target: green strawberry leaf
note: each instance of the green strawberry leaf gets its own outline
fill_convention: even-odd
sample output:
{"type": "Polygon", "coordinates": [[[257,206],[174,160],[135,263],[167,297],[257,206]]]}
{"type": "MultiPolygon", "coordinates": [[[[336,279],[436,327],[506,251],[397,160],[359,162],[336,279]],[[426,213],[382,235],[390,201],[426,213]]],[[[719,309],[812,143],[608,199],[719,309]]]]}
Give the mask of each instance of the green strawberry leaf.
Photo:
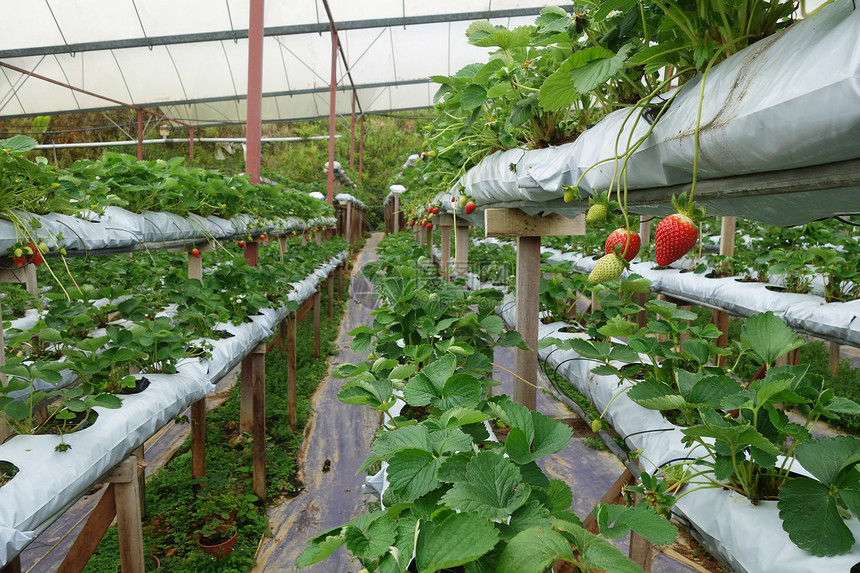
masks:
{"type": "Polygon", "coordinates": [[[416,559],[419,571],[431,573],[447,568],[451,568],[473,561],[492,550],[499,538],[499,532],[490,521],[480,516],[469,513],[452,513],[438,524],[431,522],[420,522],[417,542],[416,559]]]}
{"type": "Polygon", "coordinates": [[[473,512],[495,521],[503,521],[527,500],[529,495],[529,487],[523,483],[519,470],[514,464],[498,454],[491,452],[481,452],[466,466],[466,479],[458,482],[442,497],[442,501],[451,508],[466,512],[473,512]]]}

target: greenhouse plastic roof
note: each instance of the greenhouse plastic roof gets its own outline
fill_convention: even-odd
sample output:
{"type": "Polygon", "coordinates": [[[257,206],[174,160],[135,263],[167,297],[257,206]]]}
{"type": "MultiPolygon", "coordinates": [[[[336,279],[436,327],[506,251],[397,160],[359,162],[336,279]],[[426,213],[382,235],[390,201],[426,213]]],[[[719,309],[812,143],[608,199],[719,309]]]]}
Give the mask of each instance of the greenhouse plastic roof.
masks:
{"type": "MultiPolygon", "coordinates": [[[[166,115],[198,126],[245,121],[248,61],[249,0],[157,0],[118,2],[107,0],[79,0],[71,3],[54,0],[23,4],[15,0],[0,0],[0,62],[125,103],[160,108],[166,115]]],[[[464,33],[471,21],[489,17],[495,23],[510,26],[531,24],[541,8],[549,5],[572,6],[563,0],[438,0],[430,3],[411,0],[328,0],[358,95],[358,110],[368,113],[429,107],[437,87],[428,79],[431,74],[452,74],[470,62],[486,58],[486,49],[468,45],[464,33]]],[[[332,42],[323,0],[307,3],[268,1],[264,6],[263,91],[263,122],[290,121],[328,116],[332,42]]],[[[117,107],[117,103],[70,90],[5,67],[0,68],[0,117],[46,115],[117,107]]],[[[351,109],[350,84],[342,58],[338,58],[337,114],[349,114],[351,109]]]]}

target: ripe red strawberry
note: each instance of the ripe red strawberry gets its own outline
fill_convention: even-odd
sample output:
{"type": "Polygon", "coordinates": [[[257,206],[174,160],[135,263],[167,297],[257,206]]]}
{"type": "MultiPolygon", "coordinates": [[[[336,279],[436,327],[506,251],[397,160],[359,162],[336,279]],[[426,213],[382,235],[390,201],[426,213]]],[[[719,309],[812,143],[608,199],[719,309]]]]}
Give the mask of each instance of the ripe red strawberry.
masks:
{"type": "Polygon", "coordinates": [[[237,243],[240,248],[243,248],[245,245],[245,241],[243,240],[239,240],[238,243],[237,243]]]}
{"type": "Polygon", "coordinates": [[[22,267],[27,263],[26,258],[22,257],[17,257],[13,256],[12,259],[17,268],[18,267],[22,267]]]}
{"type": "Polygon", "coordinates": [[[432,230],[433,226],[432,222],[428,222],[426,226],[426,227],[428,230],[432,230]]]}
{"type": "Polygon", "coordinates": [[[199,249],[195,248],[193,250],[192,248],[191,255],[194,256],[196,258],[200,258],[200,253],[199,249]]]}
{"type": "Polygon", "coordinates": [[[475,202],[470,200],[466,202],[464,209],[464,213],[468,215],[472,213],[476,210],[477,206],[475,202]]]}
{"type": "Polygon", "coordinates": [[[433,214],[434,211],[432,210],[434,209],[433,206],[428,206],[427,213],[429,214],[433,214]]]}
{"type": "Polygon", "coordinates": [[[622,256],[629,264],[639,252],[641,245],[641,240],[638,234],[622,227],[615,230],[607,237],[605,244],[605,250],[606,254],[615,252],[622,256]]]}
{"type": "Polygon", "coordinates": [[[662,219],[655,229],[655,258],[658,265],[665,266],[679,259],[692,249],[698,237],[695,220],[704,217],[704,210],[687,201],[683,194],[679,199],[671,198],[675,213],[662,219]]]}
{"type": "Polygon", "coordinates": [[[621,276],[624,269],[625,264],[623,260],[613,252],[605,255],[598,260],[592,270],[588,277],[589,282],[594,283],[600,283],[616,279],[621,276]]]}
{"type": "Polygon", "coordinates": [[[457,198],[453,196],[451,198],[451,202],[453,203],[457,202],[457,198]]]}

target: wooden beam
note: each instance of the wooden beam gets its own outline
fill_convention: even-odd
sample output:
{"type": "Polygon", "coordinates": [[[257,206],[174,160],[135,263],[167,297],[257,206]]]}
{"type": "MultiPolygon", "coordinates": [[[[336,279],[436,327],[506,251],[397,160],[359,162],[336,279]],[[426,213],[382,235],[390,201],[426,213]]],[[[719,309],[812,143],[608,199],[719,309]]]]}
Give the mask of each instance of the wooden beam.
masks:
{"type": "Polygon", "coordinates": [[[144,553],[138,483],[136,478],[137,466],[137,460],[135,456],[130,456],[119,464],[108,480],[114,484],[114,489],[117,517],[117,524],[121,565],[123,573],[144,573],[144,553]]]}
{"type": "Polygon", "coordinates": [[[313,302],[313,327],[314,331],[313,348],[313,357],[318,358],[320,354],[321,340],[321,334],[320,330],[321,322],[321,294],[320,289],[318,286],[312,298],[313,302]]]}
{"type": "Polygon", "coordinates": [[[440,227],[441,256],[440,265],[443,278],[446,282],[450,280],[450,261],[451,239],[451,232],[452,226],[445,225],[440,227]]]}
{"type": "Polygon", "coordinates": [[[553,213],[544,216],[534,215],[528,215],[518,209],[486,209],[484,213],[485,219],[485,237],[535,237],[569,235],[585,235],[585,218],[583,213],[572,219],[553,213]]]}
{"type": "Polygon", "coordinates": [[[296,351],[297,335],[297,321],[295,315],[291,314],[287,321],[287,351],[288,415],[289,425],[291,429],[295,430],[297,426],[297,390],[296,386],[297,370],[297,355],[296,351]]]}
{"type": "Polygon", "coordinates": [[[328,275],[330,276],[326,279],[328,294],[328,319],[331,320],[333,319],[334,293],[334,283],[332,275],[328,275]]]}
{"type": "MultiPolygon", "coordinates": [[[[251,432],[253,442],[252,446],[253,468],[253,491],[261,501],[266,499],[266,446],[265,383],[265,344],[260,343],[249,355],[256,363],[253,370],[254,376],[252,382],[252,402],[253,415],[251,432]]],[[[245,383],[244,375],[241,382],[245,383]]]]}
{"type": "Polygon", "coordinates": [[[99,500],[84,524],[80,532],[58,568],[56,573],[82,573],[90,558],[113,521],[117,513],[114,484],[107,485],[100,500],[99,500]]]}
{"type": "Polygon", "coordinates": [[[532,410],[536,409],[538,357],[539,299],[540,287],[541,241],[540,237],[525,236],[517,238],[516,279],[516,329],[530,350],[515,348],[515,372],[517,376],[514,381],[513,400],[532,410]]]}
{"type": "Polygon", "coordinates": [[[207,413],[206,398],[204,397],[191,404],[191,445],[192,467],[192,478],[198,479],[204,476],[206,471],[205,454],[206,418],[207,413]]]}
{"type": "MultiPolygon", "coordinates": [[[[634,485],[637,481],[629,469],[625,469],[624,471],[609,488],[599,502],[599,503],[620,505],[624,503],[623,490],[626,485],[634,485]]],[[[593,513],[589,513],[583,522],[583,526],[590,532],[595,534],[599,534],[599,528],[593,513]]]]}
{"type": "MultiPolygon", "coordinates": [[[[828,363],[829,369],[832,373],[836,374],[838,370],[839,366],[840,352],[840,344],[833,342],[829,342],[829,358],[828,363]]],[[[0,338],[0,342],[2,342],[2,338],[0,338]]]]}
{"type": "Polygon", "coordinates": [[[455,254],[454,269],[456,277],[465,277],[468,271],[469,230],[469,226],[458,224],[456,228],[455,245],[455,254]]]}
{"type": "Polygon", "coordinates": [[[28,293],[34,296],[39,296],[37,279],[36,274],[36,265],[29,263],[19,268],[0,268],[0,282],[10,283],[23,284],[28,293]]]}
{"type": "Polygon", "coordinates": [[[20,555],[16,555],[15,557],[4,566],[0,569],[0,573],[22,573],[22,571],[20,559],[20,555]]]}

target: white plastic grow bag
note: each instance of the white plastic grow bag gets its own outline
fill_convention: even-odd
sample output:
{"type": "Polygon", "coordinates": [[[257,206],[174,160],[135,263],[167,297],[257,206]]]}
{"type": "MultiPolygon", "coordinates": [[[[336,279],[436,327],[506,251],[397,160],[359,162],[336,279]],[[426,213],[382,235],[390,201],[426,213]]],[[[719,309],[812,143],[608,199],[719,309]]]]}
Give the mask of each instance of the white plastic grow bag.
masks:
{"type": "Polygon", "coordinates": [[[65,436],[65,442],[72,447],[68,452],[55,452],[54,447],[62,441],[59,435],[21,435],[13,437],[0,447],[0,459],[14,464],[20,472],[0,489],[0,562],[4,563],[33,539],[37,527],[78,497],[164,425],[214,388],[207,379],[177,375],[147,375],[151,383],[148,389],[139,394],[124,396],[122,408],[114,410],[97,407],[98,419],[91,427],[65,436]]]}
{"type": "MultiPolygon", "coordinates": [[[[860,12],[854,10],[852,0],[838,0],[817,13],[741,51],[712,68],[707,78],[701,118],[698,178],[706,179],[827,164],[860,157],[856,135],[860,122],[860,53],[856,40],[860,35],[860,12]]],[[[610,188],[619,168],[612,158],[625,149],[631,134],[633,143],[647,132],[648,123],[630,116],[630,109],[615,111],[572,143],[549,150],[531,150],[519,161],[509,161],[505,151],[486,158],[465,177],[467,191],[485,204],[524,201],[530,210],[539,209],[542,202],[561,197],[563,185],[578,185],[583,197],[610,188]],[[510,186],[511,174],[501,174],[512,163],[517,163],[517,190],[510,186]],[[500,173],[499,185],[488,184],[484,173],[500,173]],[[610,161],[589,169],[605,158],[610,161]]],[[[630,189],[657,187],[691,182],[701,75],[685,84],[644,144],[629,158],[627,179],[630,189]]],[[[778,225],[796,224],[857,206],[860,202],[854,189],[835,189],[822,201],[815,190],[774,198],[763,205],[760,197],[702,201],[711,213],[728,214],[778,225]]],[[[638,212],[660,214],[670,212],[666,203],[637,208],[638,212]]]]}

